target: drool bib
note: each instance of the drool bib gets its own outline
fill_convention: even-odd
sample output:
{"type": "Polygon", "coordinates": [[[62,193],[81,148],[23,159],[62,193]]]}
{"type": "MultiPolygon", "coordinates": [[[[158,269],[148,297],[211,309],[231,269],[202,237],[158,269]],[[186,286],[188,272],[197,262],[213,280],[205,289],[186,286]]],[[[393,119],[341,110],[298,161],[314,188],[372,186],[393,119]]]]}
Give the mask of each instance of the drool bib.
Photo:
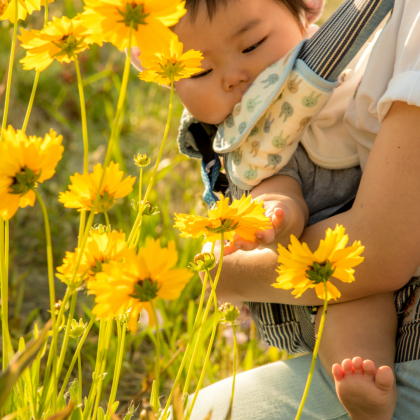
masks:
{"type": "Polygon", "coordinates": [[[286,165],[295,151],[305,128],[310,122],[323,108],[329,99],[337,82],[329,82],[317,75],[301,60],[297,58],[304,40],[284,57],[269,67],[259,75],[229,116],[219,127],[214,143],[214,150],[218,153],[228,153],[228,169],[233,182],[240,188],[248,190],[257,185],[263,180],[273,175],[286,165]]]}

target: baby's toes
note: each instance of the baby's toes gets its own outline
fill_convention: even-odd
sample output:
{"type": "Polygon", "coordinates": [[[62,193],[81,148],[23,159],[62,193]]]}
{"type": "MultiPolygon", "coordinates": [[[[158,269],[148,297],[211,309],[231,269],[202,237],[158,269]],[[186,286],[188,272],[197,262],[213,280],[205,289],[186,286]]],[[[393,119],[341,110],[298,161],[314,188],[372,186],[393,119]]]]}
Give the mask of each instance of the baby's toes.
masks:
{"type": "Polygon", "coordinates": [[[373,379],[376,373],[376,368],[374,362],[370,360],[365,360],[364,359],[363,364],[364,375],[372,378],[373,379]]]}
{"type": "Polygon", "coordinates": [[[393,372],[391,368],[387,366],[381,366],[377,371],[375,377],[375,382],[378,388],[386,392],[390,392],[392,390],[394,383],[394,376],[393,372]]]}
{"type": "Polygon", "coordinates": [[[358,357],[354,357],[352,360],[352,362],[354,370],[354,374],[362,374],[364,373],[363,366],[363,362],[362,358],[358,357]]]}
{"type": "Polygon", "coordinates": [[[337,382],[344,378],[344,371],[341,365],[340,365],[336,363],[332,367],[332,373],[336,382],[337,382]]]}
{"type": "Polygon", "coordinates": [[[354,369],[353,365],[352,360],[348,359],[344,359],[342,363],[342,367],[345,375],[353,375],[354,371],[354,369]]]}

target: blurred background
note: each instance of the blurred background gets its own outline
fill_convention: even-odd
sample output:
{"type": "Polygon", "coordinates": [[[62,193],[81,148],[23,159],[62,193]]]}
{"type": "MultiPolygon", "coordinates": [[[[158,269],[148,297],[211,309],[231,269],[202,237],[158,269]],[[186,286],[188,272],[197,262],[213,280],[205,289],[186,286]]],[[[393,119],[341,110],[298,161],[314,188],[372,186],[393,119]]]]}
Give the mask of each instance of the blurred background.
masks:
{"type": "MultiPolygon", "coordinates": [[[[67,189],[70,175],[82,171],[82,158],[83,150],[79,98],[74,63],[60,65],[55,62],[41,74],[32,114],[26,133],[43,137],[51,128],[63,135],[65,152],[54,177],[39,188],[47,204],[52,230],[55,267],[60,265],[66,251],[73,251],[77,243],[78,227],[78,213],[74,210],[66,209],[57,200],[59,192],[67,189]]],[[[39,204],[20,210],[10,223],[11,231],[10,297],[9,302],[11,333],[16,349],[18,337],[24,335],[30,340],[34,321],[41,325],[50,317],[44,226],[39,204]]],[[[146,219],[142,229],[142,242],[147,235],[161,238],[164,245],[170,240],[175,240],[179,251],[179,265],[185,267],[199,251],[201,241],[181,239],[172,227],[174,212],[183,213],[205,214],[207,210],[202,198],[203,187],[200,176],[200,162],[181,155],[178,151],[176,141],[178,125],[183,107],[176,96],[173,117],[168,140],[155,185],[149,200],[160,208],[161,212],[146,219]]],[[[139,80],[133,67],[130,77],[120,136],[113,151],[113,158],[129,175],[138,176],[138,168],[134,165],[133,156],[138,153],[147,153],[155,161],[164,130],[169,100],[169,90],[139,80]]],[[[103,162],[122,78],[125,55],[108,43],[101,48],[94,46],[79,55],[87,108],[90,154],[90,171],[95,164],[103,162]]],[[[182,350],[193,323],[201,284],[196,275],[176,302],[161,302],[159,309],[165,338],[163,346],[166,386],[170,388],[182,355],[182,350]]],[[[136,334],[128,338],[120,386],[117,399],[125,403],[135,396],[137,401],[147,396],[154,355],[154,334],[143,318],[141,326],[136,334]]],[[[259,340],[252,323],[248,322],[238,326],[237,336],[240,346],[238,372],[288,357],[286,353],[266,345],[259,340]]],[[[26,53],[17,43],[8,121],[16,130],[22,126],[36,71],[24,71],[19,61],[26,53]]],[[[207,384],[232,375],[233,350],[232,328],[220,326],[208,371],[207,384]]],[[[0,23],[0,120],[3,114],[7,76],[13,26],[6,20],[0,23]]],[[[136,214],[129,203],[138,195],[133,193],[112,208],[109,213],[112,227],[129,232],[136,214]]],[[[82,0],[66,0],[50,4],[50,17],[74,16],[83,10],[82,0]]],[[[98,326],[95,326],[87,339],[82,356],[84,369],[92,372],[95,360],[98,326]]],[[[79,294],[76,318],[87,317],[92,307],[92,300],[83,289],[79,294]]],[[[19,21],[19,27],[41,29],[43,24],[43,11],[33,13],[25,22],[19,21]]],[[[338,7],[342,0],[329,0],[320,24],[338,7]]],[[[56,299],[63,296],[64,286],[56,279],[56,299]]],[[[116,343],[114,338],[109,356],[115,360],[116,343]]],[[[143,178],[145,187],[149,180],[150,166],[143,178]]],[[[212,319],[208,319],[206,337],[210,335],[212,319]]],[[[108,372],[107,384],[112,377],[112,372],[108,372]]],[[[99,214],[95,221],[104,223],[99,214]]]]}

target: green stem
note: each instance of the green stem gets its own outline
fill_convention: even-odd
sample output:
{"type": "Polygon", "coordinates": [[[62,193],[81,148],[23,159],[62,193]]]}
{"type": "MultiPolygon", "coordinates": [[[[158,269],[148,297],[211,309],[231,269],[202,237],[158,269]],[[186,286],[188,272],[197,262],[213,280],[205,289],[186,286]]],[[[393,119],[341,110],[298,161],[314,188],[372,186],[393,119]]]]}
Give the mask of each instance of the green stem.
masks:
{"type": "MultiPolygon", "coordinates": [[[[76,306],[77,298],[77,290],[74,290],[71,301],[69,314],[66,327],[65,334],[58,362],[57,377],[58,380],[60,377],[65,358],[69,340],[71,327],[71,322],[74,316],[76,306]]],[[[50,383],[48,392],[45,404],[47,407],[51,399],[56,397],[56,392],[53,396],[54,384],[50,383]]]]}
{"type": "Polygon", "coordinates": [[[84,234],[84,230],[86,221],[86,210],[82,210],[81,212],[79,228],[78,245],[79,248],[84,234]]]}
{"type": "Polygon", "coordinates": [[[54,269],[52,249],[51,234],[50,226],[48,217],[48,213],[44,202],[41,196],[35,188],[34,191],[42,209],[44,219],[47,247],[48,272],[48,276],[50,293],[50,306],[52,322],[52,328],[54,328],[56,320],[55,315],[55,296],[54,273],[54,269]]]}
{"type": "Polygon", "coordinates": [[[1,284],[1,288],[2,314],[1,312],[2,320],[2,333],[3,355],[3,372],[8,365],[9,344],[10,340],[9,332],[8,315],[8,273],[6,249],[7,247],[6,242],[8,242],[7,234],[8,230],[7,228],[8,222],[0,218],[0,266],[1,284]]]}
{"type": "MultiPolygon", "coordinates": [[[[38,87],[39,77],[40,73],[42,72],[38,71],[35,74],[35,78],[34,83],[32,89],[31,96],[29,100],[28,108],[26,112],[25,119],[23,122],[22,131],[25,133],[28,126],[29,119],[30,115],[31,117],[32,107],[34,103],[36,91],[38,87]]],[[[48,22],[48,0],[45,0],[45,7],[44,24],[44,28],[47,26],[48,22]]]]}
{"type": "MultiPolygon", "coordinates": [[[[81,404],[83,401],[82,382],[82,366],[81,362],[80,351],[78,355],[77,354],[78,368],[79,386],[79,400],[81,404]]],[[[77,336],[76,340],[77,348],[79,347],[79,339],[77,336]]],[[[93,321],[91,319],[92,323],[93,325],[93,321]]],[[[95,319],[92,316],[93,320],[95,319]]]]}
{"type": "MultiPolygon", "coordinates": [[[[53,260],[51,236],[51,232],[48,217],[48,213],[44,202],[42,198],[37,189],[33,189],[41,206],[44,218],[47,247],[48,276],[49,283],[50,297],[50,305],[52,324],[53,332],[56,328],[55,307],[55,296],[54,273],[54,267],[53,260]]],[[[53,336],[52,348],[53,354],[53,361],[52,359],[53,367],[53,411],[55,414],[57,407],[57,399],[55,398],[57,394],[57,342],[56,337],[53,336]]]]}
{"type": "Polygon", "coordinates": [[[311,382],[319,348],[325,321],[326,313],[328,302],[327,298],[328,294],[326,279],[323,280],[324,284],[325,294],[323,310],[319,328],[312,359],[310,370],[304,392],[302,398],[295,420],[300,419],[301,414],[308,394],[311,382]]]}
{"type": "Polygon", "coordinates": [[[48,17],[49,7],[48,0],[45,0],[45,6],[44,23],[44,28],[47,25],[48,21],[48,17]]]}
{"type": "Polygon", "coordinates": [[[37,71],[35,77],[33,86],[30,99],[24,121],[22,129],[23,133],[27,132],[26,131],[29,120],[33,105],[38,84],[39,80],[40,73],[41,72],[37,71]]]}
{"type": "Polygon", "coordinates": [[[113,320],[109,320],[107,323],[107,330],[105,339],[104,350],[100,371],[98,377],[99,382],[98,383],[98,392],[97,390],[95,405],[93,413],[92,420],[96,420],[97,412],[101,396],[102,391],[103,379],[103,375],[105,371],[106,367],[107,358],[109,347],[112,331],[113,324],[113,320]]]}
{"type": "Polygon", "coordinates": [[[157,171],[163,152],[168,135],[169,131],[172,114],[173,108],[174,86],[173,75],[171,78],[171,90],[169,108],[166,126],[163,138],[155,166],[147,189],[144,198],[144,204],[148,199],[149,195],[153,186],[157,171]]]}
{"type": "MultiPolygon", "coordinates": [[[[214,305],[215,309],[214,316],[213,327],[211,336],[205,359],[200,377],[197,386],[192,403],[188,410],[185,420],[189,420],[194,406],[203,382],[206,371],[207,366],[213,345],[215,337],[218,322],[217,309],[217,305],[216,288],[218,280],[220,276],[220,268],[222,264],[223,258],[223,254],[224,242],[223,233],[222,231],[221,248],[221,255],[219,265],[219,270],[218,270],[214,284],[213,283],[210,274],[209,275],[210,283],[212,287],[212,295],[214,299],[214,305]]],[[[211,302],[211,296],[209,300],[211,302]]]]}
{"type": "Polygon", "coordinates": [[[109,218],[107,211],[106,212],[105,208],[103,208],[104,218],[105,216],[106,225],[109,232],[110,230],[110,226],[111,228],[109,218]]]}
{"type": "Polygon", "coordinates": [[[37,418],[40,418],[44,410],[45,400],[49,391],[50,387],[50,375],[52,360],[56,360],[57,346],[58,329],[61,324],[61,319],[64,314],[65,308],[72,292],[69,287],[67,288],[56,320],[56,326],[53,330],[53,336],[47,361],[47,365],[45,371],[42,390],[42,394],[40,398],[40,403],[39,405],[37,418]]]}
{"type": "Polygon", "coordinates": [[[139,207],[140,207],[142,200],[142,185],[143,171],[143,167],[140,167],[140,171],[139,186],[139,207]]]}
{"type": "Polygon", "coordinates": [[[89,217],[87,222],[82,240],[80,244],[80,250],[72,277],[71,282],[74,282],[78,269],[79,268],[91,226],[92,226],[96,210],[101,196],[100,193],[105,177],[106,168],[109,164],[112,155],[113,143],[114,143],[118,125],[125,99],[128,83],[131,60],[132,29],[132,24],[131,22],[130,31],[128,49],[127,48],[128,53],[126,59],[121,90],[117,107],[117,110],[112,129],[110,140],[108,144],[106,155],[104,161],[103,171],[89,217]]]}
{"type": "MultiPolygon", "coordinates": [[[[132,240],[133,247],[136,247],[138,242],[140,238],[142,223],[142,207],[143,209],[142,202],[142,186],[143,180],[142,182],[143,174],[143,167],[140,168],[139,190],[139,203],[138,201],[139,212],[138,214],[139,220],[135,233],[134,238],[133,242],[132,240]]],[[[136,217],[136,221],[137,223],[137,219],[136,217]]]]}
{"type": "MultiPolygon", "coordinates": [[[[127,324],[125,321],[122,326],[121,339],[119,342],[119,348],[117,358],[117,363],[115,367],[114,372],[113,381],[110,396],[108,406],[108,410],[106,420],[109,420],[114,413],[111,413],[111,408],[115,401],[117,391],[121,372],[122,363],[124,356],[125,338],[126,336],[127,324]]],[[[119,323],[118,318],[116,323],[119,323]]]]}
{"type": "Polygon", "coordinates": [[[77,291],[76,289],[73,293],[71,300],[70,309],[68,317],[66,329],[60,354],[58,365],[57,378],[59,378],[60,377],[65,358],[69,340],[71,327],[71,323],[73,319],[75,311],[77,299],[77,291]]]}
{"type": "MultiPolygon", "coordinates": [[[[27,128],[32,109],[39,80],[40,72],[41,71],[37,71],[35,77],[33,86],[30,99],[28,106],[27,112],[25,116],[25,118],[22,129],[23,133],[25,133],[27,128]]],[[[45,8],[44,23],[44,28],[47,26],[48,22],[48,0],[46,0],[45,8]]]]}
{"type": "Polygon", "coordinates": [[[155,370],[155,374],[156,388],[159,393],[159,387],[160,365],[160,336],[159,325],[155,306],[153,300],[149,300],[152,308],[155,323],[156,335],[156,355],[155,370]]]}
{"type": "MultiPolygon", "coordinates": [[[[14,62],[14,58],[16,46],[17,31],[18,23],[18,7],[19,5],[18,0],[15,0],[16,3],[15,8],[15,19],[13,33],[11,51],[9,65],[7,84],[6,91],[5,106],[3,115],[2,126],[2,130],[6,128],[10,97],[11,85],[13,69],[14,62]]],[[[0,132],[0,142],[2,137],[2,132],[0,132]]]]}
{"type": "Polygon", "coordinates": [[[197,329],[199,320],[201,316],[201,313],[205,295],[208,277],[208,273],[206,272],[203,282],[202,290],[198,310],[195,319],[191,334],[186,348],[176,377],[170,394],[163,413],[162,418],[164,419],[167,412],[170,406],[175,388],[178,383],[188,356],[189,352],[195,333],[197,329]]]}
{"type": "Polygon", "coordinates": [[[87,419],[90,414],[91,408],[91,404],[95,395],[96,391],[96,383],[99,372],[100,365],[102,361],[103,351],[103,343],[105,334],[106,326],[106,320],[101,319],[99,329],[98,344],[97,348],[95,365],[95,369],[93,373],[93,384],[91,385],[88,397],[88,402],[85,406],[85,409],[83,415],[83,419],[87,419]]]}
{"type": "MultiPolygon", "coordinates": [[[[66,387],[70,378],[73,368],[75,364],[78,359],[80,360],[80,353],[85,341],[88,334],[95,320],[95,316],[92,316],[92,317],[80,341],[74,354],[68,370],[62,386],[60,392],[58,399],[60,400],[63,396],[66,389],[66,387]]],[[[81,395],[81,371],[79,367],[80,387],[80,397],[81,395]]]]}
{"type": "MultiPolygon", "coordinates": [[[[219,265],[218,270],[216,276],[214,290],[212,287],[212,291],[206,306],[205,312],[201,323],[193,353],[190,363],[189,369],[187,374],[187,378],[185,383],[183,391],[183,395],[188,392],[188,390],[198,351],[198,349],[204,324],[206,320],[212,303],[212,299],[215,295],[215,291],[220,274],[223,261],[224,239],[224,235],[222,231],[221,236],[221,253],[219,265]]],[[[213,244],[212,251],[213,255],[214,246],[213,244]]],[[[215,307],[217,310],[217,302],[215,307]]],[[[208,276],[210,274],[207,272],[208,276]]]]}
{"type": "Polygon", "coordinates": [[[233,370],[233,378],[232,389],[230,407],[230,420],[232,417],[233,403],[234,397],[235,381],[236,377],[237,363],[237,347],[236,328],[235,323],[233,320],[232,323],[234,345],[234,349],[233,370]]]}
{"type": "Polygon", "coordinates": [[[173,75],[171,78],[171,90],[169,107],[167,120],[166,124],[163,138],[158,155],[147,189],[144,198],[139,205],[140,209],[133,227],[128,240],[128,247],[132,246],[138,227],[142,217],[142,213],[151,191],[154,183],[157,171],[163,152],[169,131],[172,114],[173,106],[174,88],[173,75]]]}
{"type": "Polygon", "coordinates": [[[73,57],[75,65],[77,77],[79,93],[81,109],[82,129],[83,140],[84,150],[84,162],[83,169],[85,174],[88,173],[88,156],[89,152],[88,135],[87,125],[86,108],[84,94],[83,85],[78,60],[76,54],[73,53],[73,57]]]}

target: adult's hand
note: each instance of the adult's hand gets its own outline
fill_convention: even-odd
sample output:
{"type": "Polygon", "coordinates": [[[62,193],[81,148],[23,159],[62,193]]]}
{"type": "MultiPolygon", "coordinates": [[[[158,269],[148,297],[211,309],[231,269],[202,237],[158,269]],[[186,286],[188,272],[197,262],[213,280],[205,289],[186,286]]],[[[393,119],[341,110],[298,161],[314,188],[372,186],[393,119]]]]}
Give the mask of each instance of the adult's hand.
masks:
{"type": "MultiPolygon", "coordinates": [[[[395,102],[383,122],[370,154],[353,208],[349,211],[327,219],[306,229],[301,239],[309,245],[311,249],[316,249],[327,228],[334,228],[337,223],[345,227],[351,243],[359,239],[366,248],[364,254],[365,260],[356,270],[354,283],[346,284],[333,279],[332,281],[339,289],[342,295],[338,302],[356,299],[374,294],[394,291],[404,286],[412,276],[420,264],[420,150],[420,108],[401,102],[395,102]]],[[[287,290],[275,289],[270,285],[276,281],[277,253],[270,250],[256,250],[251,252],[239,251],[226,257],[218,287],[218,295],[225,300],[277,302],[287,304],[316,305],[320,302],[313,290],[309,290],[297,300],[287,290]]]]}

